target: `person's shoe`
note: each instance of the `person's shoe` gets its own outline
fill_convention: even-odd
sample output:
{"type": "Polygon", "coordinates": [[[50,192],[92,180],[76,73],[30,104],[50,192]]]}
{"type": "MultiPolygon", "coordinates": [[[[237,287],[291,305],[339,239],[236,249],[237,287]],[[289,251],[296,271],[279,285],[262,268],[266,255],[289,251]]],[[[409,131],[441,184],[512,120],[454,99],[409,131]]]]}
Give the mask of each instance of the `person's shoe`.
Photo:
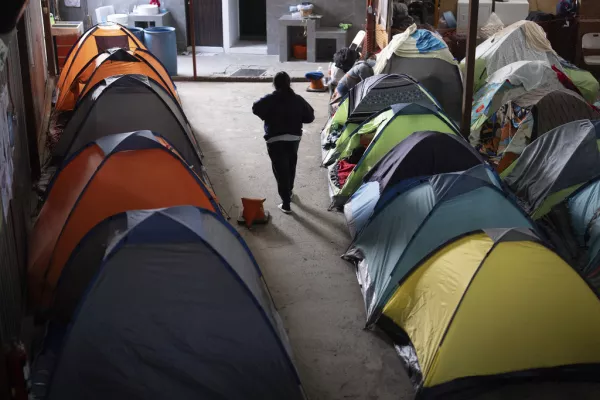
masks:
{"type": "Polygon", "coordinates": [[[295,202],[299,200],[299,197],[293,192],[291,192],[290,197],[291,202],[295,202]]]}
{"type": "Polygon", "coordinates": [[[282,203],[278,207],[283,213],[287,214],[291,214],[292,212],[291,208],[288,204],[287,206],[282,203]]]}

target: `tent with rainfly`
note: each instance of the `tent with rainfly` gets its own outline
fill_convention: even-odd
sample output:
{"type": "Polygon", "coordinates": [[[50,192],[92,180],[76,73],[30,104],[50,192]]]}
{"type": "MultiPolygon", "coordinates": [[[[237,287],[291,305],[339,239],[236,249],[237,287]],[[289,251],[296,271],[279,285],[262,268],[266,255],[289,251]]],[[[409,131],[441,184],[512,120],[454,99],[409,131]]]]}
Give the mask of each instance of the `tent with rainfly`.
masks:
{"type": "Polygon", "coordinates": [[[440,112],[436,106],[411,103],[413,104],[397,104],[390,107],[373,116],[362,124],[339,145],[334,161],[329,167],[329,183],[332,200],[332,207],[339,207],[344,205],[349,197],[359,188],[365,175],[395,146],[415,132],[428,130],[452,134],[458,134],[458,128],[450,119],[440,112]],[[367,131],[361,128],[369,125],[373,126],[367,131]]]}
{"type": "Polygon", "coordinates": [[[77,244],[92,227],[109,216],[129,210],[146,209],[184,205],[195,205],[215,212],[219,209],[212,193],[203,182],[171,148],[165,140],[148,131],[141,131],[101,138],[81,149],[65,162],[55,176],[49,187],[47,198],[36,222],[31,237],[28,261],[29,293],[35,307],[46,306],[53,295],[57,281],[66,262],[77,244]]]}
{"type": "Polygon", "coordinates": [[[600,178],[595,180],[579,188],[563,201],[555,206],[545,215],[536,221],[542,231],[556,249],[558,253],[586,278],[595,289],[600,292],[600,223],[598,210],[600,210],[600,178]]]}
{"type": "Polygon", "coordinates": [[[144,49],[136,49],[132,50],[117,48],[107,50],[97,55],[91,60],[74,76],[72,81],[66,80],[63,87],[59,91],[55,107],[57,111],[69,111],[75,108],[77,102],[100,82],[109,77],[117,75],[137,74],[147,76],[160,84],[174,99],[179,100],[174,84],[162,63],[148,51],[144,49]]]}
{"type": "Polygon", "coordinates": [[[462,111],[461,105],[463,90],[462,80],[460,70],[457,62],[444,41],[437,33],[422,29],[417,29],[416,25],[411,25],[405,32],[395,35],[388,45],[381,52],[374,70],[376,74],[402,73],[413,77],[435,97],[441,106],[442,110],[454,121],[458,123],[461,119],[462,111]]]}
{"type": "Polygon", "coordinates": [[[322,132],[321,136],[324,153],[324,161],[329,159],[338,142],[342,141],[360,125],[372,115],[394,104],[407,103],[438,104],[434,98],[414,79],[406,75],[382,74],[367,78],[351,89],[349,93],[342,101],[339,107],[333,116],[328,122],[322,132]]]}
{"type": "Polygon", "coordinates": [[[512,202],[502,190],[499,179],[488,166],[478,165],[464,172],[452,173],[409,179],[387,189],[374,207],[373,215],[356,236],[344,258],[357,264],[358,274],[366,304],[368,325],[375,322],[390,299],[399,282],[413,271],[420,261],[437,248],[453,238],[477,229],[520,227],[531,228],[533,224],[518,206],[512,202]]]}
{"type": "Polygon", "coordinates": [[[600,366],[600,301],[597,295],[575,271],[555,253],[543,245],[540,239],[531,231],[522,229],[484,229],[453,238],[433,252],[408,274],[398,281],[377,325],[393,337],[418,386],[417,398],[465,398],[478,390],[485,391],[511,383],[544,380],[552,382],[598,382],[600,366]]]}
{"type": "MultiPolygon", "coordinates": [[[[486,79],[494,74],[499,70],[515,62],[528,61],[538,61],[555,67],[566,74],[576,85],[588,102],[594,102],[600,89],[600,85],[591,73],[579,69],[565,62],[556,54],[546,36],[545,32],[537,23],[530,21],[520,21],[503,29],[479,45],[476,50],[474,91],[476,92],[486,84],[486,79]]],[[[461,65],[464,74],[467,62],[463,60],[461,65]]]]}
{"type": "Polygon", "coordinates": [[[600,154],[598,150],[598,140],[596,128],[592,122],[587,120],[582,120],[563,125],[547,133],[525,148],[521,156],[508,168],[502,174],[504,182],[516,195],[525,211],[531,215],[533,219],[537,219],[548,213],[552,207],[561,202],[581,186],[600,176],[600,154]]]}
{"type": "Polygon", "coordinates": [[[362,185],[353,195],[343,208],[349,228],[353,236],[360,231],[369,219],[380,197],[386,189],[408,179],[454,172],[464,171],[483,163],[482,157],[460,136],[438,132],[428,131],[414,133],[398,144],[389,152],[365,175],[362,185]]]}
{"type": "Polygon", "coordinates": [[[121,25],[114,23],[102,23],[104,24],[95,25],[81,36],[71,49],[65,63],[56,86],[60,90],[68,89],[71,83],[82,68],[83,68],[97,55],[105,51],[113,48],[136,49],[146,49],[144,45],[131,32],[121,25]],[[67,86],[64,85],[69,82],[67,86]]]}
{"type": "Polygon", "coordinates": [[[89,143],[108,135],[141,130],[149,130],[158,133],[168,140],[189,165],[199,171],[201,164],[200,149],[190,126],[181,107],[159,83],[144,75],[125,75],[106,78],[100,82],[80,101],[60,137],[52,152],[55,157],[70,157],[89,143]]]}
{"type": "Polygon", "coordinates": [[[229,399],[305,399],[291,356],[287,336],[255,260],[239,234],[220,216],[206,209],[185,206],[151,211],[134,211],[118,214],[100,223],[85,237],[71,257],[59,283],[56,307],[61,309],[62,292],[75,290],[67,284],[77,285],[79,305],[64,339],[48,389],[48,399],[98,399],[165,398],[188,399],[210,398],[229,399]]]}

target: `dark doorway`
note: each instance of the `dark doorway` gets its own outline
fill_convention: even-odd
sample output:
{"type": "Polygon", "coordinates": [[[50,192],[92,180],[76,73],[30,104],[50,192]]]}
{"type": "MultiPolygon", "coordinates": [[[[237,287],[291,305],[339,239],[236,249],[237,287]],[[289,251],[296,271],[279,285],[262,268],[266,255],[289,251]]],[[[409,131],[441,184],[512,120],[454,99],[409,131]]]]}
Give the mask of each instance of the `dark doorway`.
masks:
{"type": "Polygon", "coordinates": [[[266,0],[239,0],[239,16],[240,36],[240,40],[262,41],[266,41],[266,0]]]}
{"type": "Polygon", "coordinates": [[[222,0],[195,0],[194,3],[195,25],[195,32],[196,46],[208,46],[223,47],[223,32],[222,9],[222,0]]]}

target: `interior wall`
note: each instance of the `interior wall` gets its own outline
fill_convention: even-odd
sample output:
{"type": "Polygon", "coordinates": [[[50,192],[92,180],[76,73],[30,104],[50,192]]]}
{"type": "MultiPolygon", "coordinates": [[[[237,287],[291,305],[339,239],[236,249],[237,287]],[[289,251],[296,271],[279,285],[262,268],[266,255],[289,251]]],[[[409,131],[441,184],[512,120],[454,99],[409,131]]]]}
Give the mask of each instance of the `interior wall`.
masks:
{"type": "Polygon", "coordinates": [[[239,38],[239,0],[223,0],[223,40],[225,52],[234,45],[239,38]]]}
{"type": "MultiPolygon", "coordinates": [[[[99,7],[113,5],[116,13],[128,13],[132,11],[134,5],[148,4],[149,0],[81,0],[81,7],[66,7],[63,0],[58,0],[60,15],[63,20],[80,21],[84,21],[87,30],[91,25],[96,23],[95,16],[95,9],[99,7]]],[[[186,3],[186,0],[169,0],[165,2],[167,10],[171,13],[173,25],[176,29],[177,41],[177,46],[179,51],[184,51],[187,47],[186,3]]]]}
{"type": "Polygon", "coordinates": [[[27,7],[25,15],[27,28],[29,67],[32,85],[31,90],[33,95],[34,109],[36,119],[35,124],[36,132],[40,131],[42,122],[44,118],[46,88],[46,82],[48,77],[48,73],[42,15],[41,2],[30,1],[27,7]]]}
{"type": "MultiPolygon", "coordinates": [[[[335,27],[342,23],[350,23],[354,25],[349,31],[348,42],[352,40],[358,31],[365,28],[366,10],[366,0],[310,0],[315,6],[315,13],[323,16],[321,22],[321,26],[335,27]]],[[[287,0],[267,0],[267,38],[268,54],[274,55],[279,53],[279,18],[285,14],[289,14],[289,4],[296,4],[287,0]]]]}

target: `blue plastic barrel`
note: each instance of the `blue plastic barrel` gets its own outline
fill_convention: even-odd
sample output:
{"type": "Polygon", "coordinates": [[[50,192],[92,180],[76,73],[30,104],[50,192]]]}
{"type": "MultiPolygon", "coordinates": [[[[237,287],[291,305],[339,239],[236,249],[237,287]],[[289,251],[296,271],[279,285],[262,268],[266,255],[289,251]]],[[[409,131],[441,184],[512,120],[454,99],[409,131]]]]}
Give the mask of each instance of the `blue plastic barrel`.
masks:
{"type": "Polygon", "coordinates": [[[163,63],[170,75],[177,75],[177,54],[176,31],[174,27],[152,27],[144,29],[144,36],[145,44],[149,51],[163,63]]]}
{"type": "Polygon", "coordinates": [[[145,43],[144,38],[144,30],[143,28],[135,27],[130,27],[127,29],[135,35],[142,43],[145,43]]]}

